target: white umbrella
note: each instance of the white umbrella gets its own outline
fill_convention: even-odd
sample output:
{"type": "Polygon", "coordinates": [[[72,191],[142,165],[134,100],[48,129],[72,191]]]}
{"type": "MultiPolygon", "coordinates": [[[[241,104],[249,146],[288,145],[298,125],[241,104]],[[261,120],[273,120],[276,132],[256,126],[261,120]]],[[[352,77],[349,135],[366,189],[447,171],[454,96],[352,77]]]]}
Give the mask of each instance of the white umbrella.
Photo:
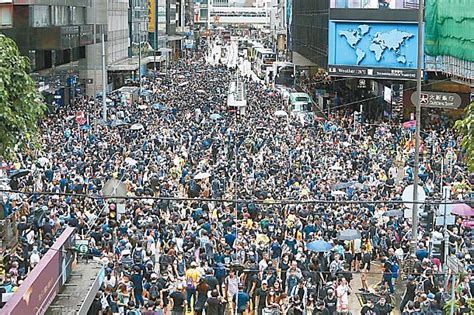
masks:
{"type": "Polygon", "coordinates": [[[207,92],[203,91],[205,90],[200,89],[196,90],[196,94],[197,93],[205,94],[207,92]]]}
{"type": "Polygon", "coordinates": [[[285,111],[281,110],[278,110],[273,114],[277,117],[287,117],[288,115],[285,111]]]}
{"type": "Polygon", "coordinates": [[[129,157],[127,158],[126,158],[124,162],[129,165],[134,166],[138,163],[135,159],[129,157]]]}
{"type": "Polygon", "coordinates": [[[148,108],[148,106],[146,105],[140,105],[139,104],[138,109],[143,110],[148,108]]]}
{"type": "Polygon", "coordinates": [[[49,162],[49,159],[45,157],[42,157],[38,159],[38,162],[42,167],[49,162]]]}
{"type": "Polygon", "coordinates": [[[189,83],[190,82],[186,81],[181,83],[177,86],[182,87],[188,85],[189,83]]]}
{"type": "Polygon", "coordinates": [[[134,124],[133,124],[130,129],[133,130],[139,130],[144,129],[144,126],[142,124],[138,123],[134,124]]]}
{"type": "Polygon", "coordinates": [[[194,176],[194,179],[199,180],[208,178],[212,175],[209,173],[205,172],[201,172],[194,176]]]}
{"type": "Polygon", "coordinates": [[[342,167],[338,165],[333,165],[335,166],[332,166],[328,169],[333,170],[342,170],[343,168],[342,167]]]}
{"type": "Polygon", "coordinates": [[[341,196],[346,195],[346,193],[342,191],[333,191],[332,190],[331,195],[336,196],[341,196]]]}

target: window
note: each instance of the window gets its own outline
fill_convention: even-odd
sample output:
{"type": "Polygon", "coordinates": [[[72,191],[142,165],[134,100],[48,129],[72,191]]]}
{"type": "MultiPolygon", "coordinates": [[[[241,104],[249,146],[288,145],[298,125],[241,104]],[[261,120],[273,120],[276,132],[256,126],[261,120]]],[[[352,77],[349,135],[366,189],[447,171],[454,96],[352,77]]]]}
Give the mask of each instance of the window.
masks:
{"type": "Polygon", "coordinates": [[[65,6],[52,6],[52,12],[51,17],[52,21],[52,25],[59,26],[65,25],[69,25],[70,24],[69,13],[69,7],[65,6]]]}
{"type": "Polygon", "coordinates": [[[12,6],[0,6],[0,27],[12,26],[12,6]]]}
{"type": "Polygon", "coordinates": [[[32,28],[33,27],[45,27],[51,25],[51,21],[50,8],[49,6],[37,5],[35,5],[30,7],[31,12],[32,14],[32,18],[30,19],[32,28]]]}
{"type": "Polygon", "coordinates": [[[74,25],[81,25],[85,24],[85,8],[83,7],[70,7],[71,24],[74,25]]]}

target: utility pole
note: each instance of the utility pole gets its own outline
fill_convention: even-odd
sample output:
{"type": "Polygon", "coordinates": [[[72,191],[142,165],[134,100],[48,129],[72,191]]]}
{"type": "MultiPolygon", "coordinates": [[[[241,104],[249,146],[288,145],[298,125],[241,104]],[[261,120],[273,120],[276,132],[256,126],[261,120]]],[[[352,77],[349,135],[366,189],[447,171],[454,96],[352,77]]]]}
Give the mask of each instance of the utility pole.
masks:
{"type": "Polygon", "coordinates": [[[138,36],[139,40],[138,47],[139,51],[138,62],[139,86],[139,90],[138,95],[141,96],[142,87],[141,68],[141,46],[142,40],[140,30],[141,32],[141,21],[139,21],[138,24],[138,36]]]}
{"type": "Polygon", "coordinates": [[[106,100],[107,80],[106,63],[105,42],[105,35],[103,32],[102,37],[102,87],[102,95],[103,115],[103,119],[105,123],[107,120],[107,109],[106,100]]]}
{"type": "Polygon", "coordinates": [[[415,116],[416,123],[415,136],[414,170],[413,172],[414,178],[413,199],[414,203],[412,205],[412,230],[411,253],[414,258],[417,246],[418,224],[418,214],[419,204],[415,202],[418,201],[419,165],[420,132],[421,122],[421,89],[423,53],[423,34],[424,0],[419,0],[418,19],[418,29],[417,74],[417,87],[418,99],[416,103],[415,116]]]}

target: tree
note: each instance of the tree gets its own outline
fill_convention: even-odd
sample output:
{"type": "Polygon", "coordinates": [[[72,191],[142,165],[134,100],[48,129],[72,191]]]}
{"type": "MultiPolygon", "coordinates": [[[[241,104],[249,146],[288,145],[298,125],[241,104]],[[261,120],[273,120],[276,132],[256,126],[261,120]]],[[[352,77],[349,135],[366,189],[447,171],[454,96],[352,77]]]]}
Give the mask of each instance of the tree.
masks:
{"type": "Polygon", "coordinates": [[[38,121],[43,115],[46,109],[45,105],[40,94],[36,90],[35,83],[29,75],[30,66],[28,58],[20,55],[18,48],[15,42],[4,35],[0,34],[0,156],[11,158],[13,155],[13,148],[17,145],[25,145],[36,142],[35,134],[38,132],[38,121]]]}
{"type": "Polygon", "coordinates": [[[462,140],[461,144],[466,153],[467,159],[467,164],[470,172],[474,172],[474,102],[471,102],[469,106],[465,110],[466,115],[465,115],[464,119],[457,121],[455,125],[458,132],[462,134],[462,140]]]}

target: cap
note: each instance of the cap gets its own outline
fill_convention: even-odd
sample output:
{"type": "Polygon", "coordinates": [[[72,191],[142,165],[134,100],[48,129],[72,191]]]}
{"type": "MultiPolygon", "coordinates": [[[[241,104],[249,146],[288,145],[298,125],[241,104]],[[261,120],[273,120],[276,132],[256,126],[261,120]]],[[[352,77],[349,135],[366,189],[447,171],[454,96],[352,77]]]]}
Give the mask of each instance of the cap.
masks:
{"type": "Polygon", "coordinates": [[[432,293],[429,293],[427,296],[428,299],[433,300],[435,297],[436,296],[432,293]]]}
{"type": "Polygon", "coordinates": [[[268,285],[268,282],[265,280],[263,280],[261,284],[264,285],[268,285]]]}
{"type": "Polygon", "coordinates": [[[191,267],[197,267],[197,263],[193,261],[192,263],[191,261],[191,265],[190,263],[191,267]]]}

